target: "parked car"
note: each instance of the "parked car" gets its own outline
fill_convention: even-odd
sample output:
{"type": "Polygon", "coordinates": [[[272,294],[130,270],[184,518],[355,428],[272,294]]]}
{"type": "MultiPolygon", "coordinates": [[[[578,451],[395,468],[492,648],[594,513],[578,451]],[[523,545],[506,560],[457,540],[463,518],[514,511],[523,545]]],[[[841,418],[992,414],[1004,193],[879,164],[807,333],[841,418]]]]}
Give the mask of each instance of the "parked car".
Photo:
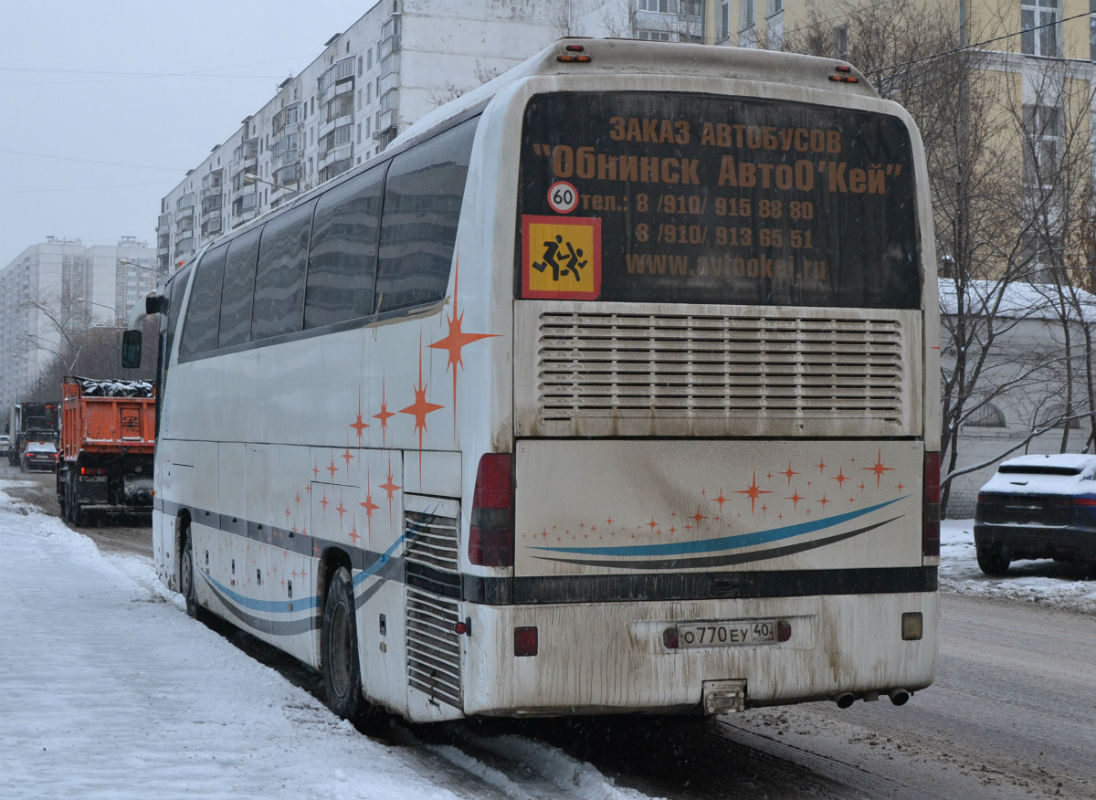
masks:
{"type": "Polygon", "coordinates": [[[21,466],[24,471],[37,470],[47,470],[52,471],[56,469],[58,458],[58,450],[53,442],[28,442],[21,459],[21,466]]]}
{"type": "Polygon", "coordinates": [[[1000,464],[996,473],[980,490],[976,506],[974,532],[977,560],[982,572],[989,576],[1001,576],[1007,573],[1011,561],[1021,559],[1051,559],[1084,563],[1096,568],[1096,454],[1058,454],[1054,455],[1029,455],[1006,460],[1000,464]]]}
{"type": "Polygon", "coordinates": [[[10,434],[0,434],[0,453],[5,453],[8,449],[10,445],[10,434]]]}

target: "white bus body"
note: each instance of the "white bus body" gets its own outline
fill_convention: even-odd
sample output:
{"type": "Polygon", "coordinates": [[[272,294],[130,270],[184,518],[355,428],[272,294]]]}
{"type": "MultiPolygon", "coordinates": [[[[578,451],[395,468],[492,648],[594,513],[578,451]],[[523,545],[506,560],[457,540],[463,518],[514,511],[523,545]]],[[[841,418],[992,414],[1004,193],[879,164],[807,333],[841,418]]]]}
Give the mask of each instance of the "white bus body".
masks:
{"type": "Polygon", "coordinates": [[[432,114],[374,160],[207,249],[171,282],[163,305],[154,531],[156,570],[200,612],[211,612],[324,671],[333,709],[349,717],[370,704],[421,722],[466,716],[655,712],[711,713],[812,699],[905,698],[932,682],[936,652],[938,533],[934,496],[939,445],[933,238],[923,154],[915,126],[902,108],[881,99],[846,64],[786,54],[624,41],[564,40],[509,73],[432,114]]]}

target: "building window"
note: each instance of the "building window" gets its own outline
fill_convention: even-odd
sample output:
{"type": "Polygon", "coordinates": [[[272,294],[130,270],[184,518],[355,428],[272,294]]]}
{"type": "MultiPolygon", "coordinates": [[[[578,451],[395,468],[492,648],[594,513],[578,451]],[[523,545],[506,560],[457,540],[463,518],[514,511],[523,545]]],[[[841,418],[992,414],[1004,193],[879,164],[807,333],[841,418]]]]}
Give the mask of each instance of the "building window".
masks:
{"type": "Polygon", "coordinates": [[[730,15],[729,0],[722,0],[720,4],[720,16],[718,38],[721,42],[730,38],[730,15]]]}
{"type": "Polygon", "coordinates": [[[662,13],[673,13],[677,11],[677,4],[676,0],[639,0],[638,5],[638,10],[662,13]]]}
{"type": "Polygon", "coordinates": [[[1021,0],[1021,48],[1024,55],[1059,57],[1058,23],[1061,17],[1060,8],[1060,0],[1021,0]]]}
{"type": "Polygon", "coordinates": [[[1089,28],[1090,36],[1090,60],[1096,61],[1096,0],[1090,0],[1090,16],[1089,20],[1090,24],[1089,28]]]}
{"type": "Polygon", "coordinates": [[[754,0],[743,0],[740,7],[741,13],[740,26],[740,30],[748,28],[752,28],[755,24],[755,9],[754,0]]]}
{"type": "Polygon", "coordinates": [[[968,416],[966,420],[965,425],[969,427],[990,428],[1002,428],[1006,427],[1005,417],[1003,413],[998,407],[991,403],[985,402],[974,409],[968,416]]]}
{"type": "Polygon", "coordinates": [[[1037,105],[1023,105],[1024,134],[1023,151],[1024,155],[1023,174],[1025,185],[1031,187],[1040,186],[1047,188],[1054,183],[1054,176],[1057,170],[1063,132],[1061,110],[1055,106],[1037,105]]]}
{"type": "Polygon", "coordinates": [[[667,31],[640,29],[637,32],[637,38],[641,40],[668,42],[672,41],[671,32],[667,31]]]}

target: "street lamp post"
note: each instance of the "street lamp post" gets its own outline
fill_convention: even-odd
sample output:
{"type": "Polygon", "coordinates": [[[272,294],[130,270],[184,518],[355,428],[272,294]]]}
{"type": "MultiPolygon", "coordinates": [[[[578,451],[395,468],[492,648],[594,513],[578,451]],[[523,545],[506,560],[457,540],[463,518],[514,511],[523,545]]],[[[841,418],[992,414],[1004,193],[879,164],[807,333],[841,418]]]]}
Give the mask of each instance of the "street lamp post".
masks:
{"type": "Polygon", "coordinates": [[[247,184],[262,183],[281,190],[292,192],[294,196],[302,193],[300,189],[277,183],[261,178],[256,173],[246,172],[243,175],[243,182],[247,184]]]}
{"type": "Polygon", "coordinates": [[[110,311],[116,328],[118,325],[119,315],[116,308],[92,301],[86,298],[81,297],[73,299],[76,302],[88,306],[96,306],[110,311]]]}

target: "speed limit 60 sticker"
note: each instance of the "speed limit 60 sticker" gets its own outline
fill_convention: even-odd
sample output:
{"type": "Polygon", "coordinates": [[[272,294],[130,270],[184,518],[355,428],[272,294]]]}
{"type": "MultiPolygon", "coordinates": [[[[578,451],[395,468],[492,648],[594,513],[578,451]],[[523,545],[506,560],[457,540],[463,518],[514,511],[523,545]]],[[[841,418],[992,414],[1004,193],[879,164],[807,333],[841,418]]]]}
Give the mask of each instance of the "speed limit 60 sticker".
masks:
{"type": "Polygon", "coordinates": [[[578,205],[579,197],[576,188],[570,183],[566,181],[557,181],[550,186],[547,195],[549,204],[553,211],[563,214],[571,213],[578,205]]]}

